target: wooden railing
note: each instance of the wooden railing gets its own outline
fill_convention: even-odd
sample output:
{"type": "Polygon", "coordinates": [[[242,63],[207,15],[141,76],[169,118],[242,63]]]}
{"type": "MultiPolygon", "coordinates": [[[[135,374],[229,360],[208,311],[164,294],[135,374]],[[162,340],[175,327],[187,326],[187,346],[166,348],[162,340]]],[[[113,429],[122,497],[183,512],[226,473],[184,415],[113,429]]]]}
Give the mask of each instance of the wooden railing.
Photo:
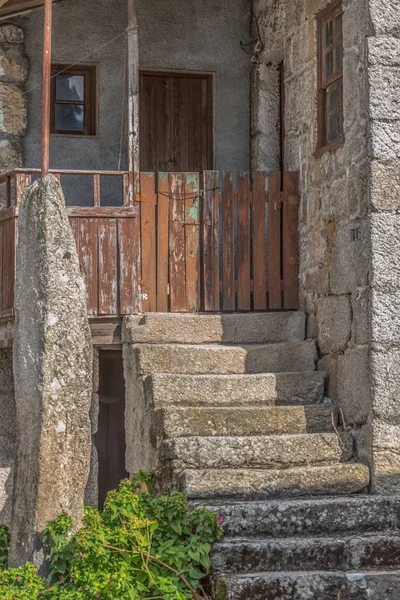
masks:
{"type": "MultiPolygon", "coordinates": [[[[88,314],[93,317],[122,315],[135,312],[139,304],[144,312],[237,311],[296,309],[298,305],[298,198],[296,173],[284,173],[282,185],[280,174],[270,175],[256,174],[251,185],[248,174],[210,171],[202,173],[140,173],[141,188],[135,204],[129,196],[128,173],[108,171],[62,171],[53,172],[64,187],[68,189],[68,177],[82,177],[85,183],[77,188],[81,200],[81,189],[86,189],[85,206],[68,206],[67,210],[75,237],[81,265],[86,277],[88,314]],[[102,198],[103,178],[118,178],[121,190],[118,206],[103,206],[102,200],[110,201],[109,197],[102,198]]],[[[0,212],[0,317],[13,316],[15,265],[18,209],[24,190],[34,177],[39,177],[39,170],[18,169],[0,177],[0,191],[7,207],[0,212]]],[[[67,204],[71,201],[66,191],[67,204]]]]}

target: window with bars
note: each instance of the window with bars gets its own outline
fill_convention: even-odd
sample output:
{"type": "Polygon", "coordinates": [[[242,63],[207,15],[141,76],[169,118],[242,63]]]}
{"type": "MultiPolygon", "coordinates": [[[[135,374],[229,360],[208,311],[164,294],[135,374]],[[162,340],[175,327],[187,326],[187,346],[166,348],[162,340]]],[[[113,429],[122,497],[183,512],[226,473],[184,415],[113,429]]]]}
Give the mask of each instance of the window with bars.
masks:
{"type": "Polygon", "coordinates": [[[318,148],[322,148],[339,140],[344,137],[343,122],[343,44],[342,21],[343,11],[341,2],[336,2],[318,15],[318,36],[319,40],[318,57],[318,75],[319,83],[318,106],[318,148]]]}
{"type": "Polygon", "coordinates": [[[62,65],[52,65],[51,112],[51,132],[56,134],[81,135],[91,136],[96,135],[97,117],[96,76],[96,66],[81,66],[66,68],[62,65]]]}

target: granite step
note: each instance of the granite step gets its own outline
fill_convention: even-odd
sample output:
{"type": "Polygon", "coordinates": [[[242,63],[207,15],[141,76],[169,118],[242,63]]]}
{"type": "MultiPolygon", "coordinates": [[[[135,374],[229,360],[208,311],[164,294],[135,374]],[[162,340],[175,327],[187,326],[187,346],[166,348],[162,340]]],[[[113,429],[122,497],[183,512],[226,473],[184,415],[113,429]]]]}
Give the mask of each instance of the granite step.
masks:
{"type": "Polygon", "coordinates": [[[341,441],[335,433],[322,433],[320,434],[308,434],[276,436],[231,437],[191,437],[179,438],[163,441],[163,455],[165,459],[173,462],[174,468],[215,469],[241,469],[245,468],[278,469],[314,465],[328,465],[351,459],[352,453],[352,437],[343,433],[341,441]]]}
{"type": "Polygon", "coordinates": [[[400,497],[386,497],[361,495],[350,497],[319,498],[313,499],[256,502],[238,502],[221,504],[217,501],[207,504],[208,507],[218,511],[224,520],[224,529],[225,537],[250,537],[254,536],[279,537],[334,535],[357,533],[365,533],[392,530],[398,530],[400,526],[400,497]]]}
{"type": "Polygon", "coordinates": [[[295,572],[267,573],[230,575],[221,577],[215,581],[214,600],[399,600],[400,594],[400,570],[391,571],[381,570],[383,571],[342,573],[325,571],[317,572],[295,572]]]}
{"type": "Polygon", "coordinates": [[[298,498],[308,496],[319,496],[342,495],[358,493],[366,490],[370,480],[369,469],[364,465],[353,463],[343,463],[333,465],[314,467],[309,466],[296,468],[278,470],[242,469],[188,469],[178,470],[173,473],[171,484],[173,489],[179,489],[193,499],[209,499],[221,498],[243,500],[286,498],[298,498]]]}
{"type": "Polygon", "coordinates": [[[355,571],[384,568],[385,569],[400,569],[400,534],[396,533],[376,533],[372,534],[330,537],[307,537],[252,539],[230,538],[214,545],[212,558],[212,568],[214,573],[221,573],[228,574],[285,571],[297,571],[300,566],[303,571],[355,571]]]}
{"type": "Polygon", "coordinates": [[[154,406],[158,407],[171,405],[200,407],[205,406],[221,407],[256,405],[268,406],[279,405],[308,405],[321,402],[324,396],[324,386],[325,374],[321,372],[300,372],[269,374],[232,374],[228,375],[220,374],[203,374],[191,375],[154,373],[143,378],[146,393],[153,401],[154,406]]]}
{"type": "Polygon", "coordinates": [[[244,407],[191,407],[162,409],[157,415],[159,423],[158,434],[166,439],[199,436],[249,436],[293,434],[327,432],[334,431],[333,424],[336,420],[336,409],[332,406],[322,405],[283,407],[256,407],[252,406],[244,407]]]}
{"type": "Polygon", "coordinates": [[[307,341],[303,342],[232,346],[224,345],[150,344],[139,344],[135,347],[137,355],[139,374],[144,375],[152,373],[211,374],[279,373],[313,371],[317,357],[315,341],[307,341]]]}
{"type": "Polygon", "coordinates": [[[124,342],[132,344],[142,343],[213,344],[220,343],[239,344],[279,342],[297,342],[305,340],[305,315],[302,311],[292,312],[234,314],[193,314],[153,313],[137,316],[130,316],[125,319],[123,333],[124,342]]]}

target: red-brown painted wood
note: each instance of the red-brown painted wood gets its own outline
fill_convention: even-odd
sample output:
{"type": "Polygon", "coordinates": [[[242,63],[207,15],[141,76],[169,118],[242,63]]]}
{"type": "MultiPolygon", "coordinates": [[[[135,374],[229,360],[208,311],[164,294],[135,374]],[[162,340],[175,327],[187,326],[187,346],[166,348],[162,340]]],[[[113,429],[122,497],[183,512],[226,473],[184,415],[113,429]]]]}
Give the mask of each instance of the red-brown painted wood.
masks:
{"type": "Polygon", "coordinates": [[[254,177],[253,184],[253,277],[254,283],[253,298],[254,310],[266,310],[267,306],[266,287],[266,272],[265,249],[266,242],[265,235],[265,217],[266,195],[265,187],[266,185],[265,175],[261,173],[257,173],[254,177]]]}
{"type": "Polygon", "coordinates": [[[280,173],[276,173],[269,176],[268,230],[268,274],[269,292],[268,296],[269,302],[269,309],[278,309],[282,308],[281,261],[281,214],[282,210],[281,203],[281,177],[280,173]]]}
{"type": "Polygon", "coordinates": [[[220,182],[220,175],[218,171],[204,171],[203,176],[202,209],[202,244],[201,248],[202,256],[202,293],[203,297],[202,302],[204,310],[217,312],[220,308],[220,293],[219,256],[219,214],[220,194],[219,190],[220,182]]]}
{"type": "Polygon", "coordinates": [[[186,260],[185,227],[185,195],[186,177],[184,173],[169,173],[169,274],[170,296],[170,307],[172,312],[183,312],[187,311],[186,281],[186,260]]]}
{"type": "Polygon", "coordinates": [[[248,174],[244,173],[240,173],[238,177],[238,237],[237,242],[238,264],[238,309],[241,311],[250,311],[251,307],[251,274],[250,255],[251,243],[250,220],[250,207],[252,195],[250,191],[248,174]]]}
{"type": "Polygon", "coordinates": [[[157,197],[155,193],[155,177],[154,173],[141,173],[141,231],[142,253],[142,293],[148,298],[143,300],[142,306],[143,312],[157,312],[157,234],[156,211],[156,205],[157,197]]]}
{"type": "Polygon", "coordinates": [[[186,236],[186,244],[185,251],[186,259],[185,263],[186,270],[185,274],[186,278],[186,307],[189,312],[195,312],[200,310],[200,290],[199,286],[200,276],[200,207],[199,184],[199,173],[187,173],[185,176],[185,221],[184,228],[186,236]]]}
{"type": "Polygon", "coordinates": [[[224,311],[235,311],[235,298],[234,245],[234,199],[235,201],[234,189],[233,172],[227,171],[223,173],[223,189],[222,193],[223,201],[222,215],[223,223],[223,263],[222,272],[222,302],[224,311]]]}
{"type": "Polygon", "coordinates": [[[285,172],[283,180],[283,240],[282,244],[283,248],[283,269],[284,291],[284,308],[296,310],[299,305],[298,257],[298,172],[285,172]]]}
{"type": "Polygon", "coordinates": [[[157,312],[169,312],[169,282],[168,267],[169,245],[169,184],[168,173],[158,173],[158,180],[157,220],[157,312]]]}

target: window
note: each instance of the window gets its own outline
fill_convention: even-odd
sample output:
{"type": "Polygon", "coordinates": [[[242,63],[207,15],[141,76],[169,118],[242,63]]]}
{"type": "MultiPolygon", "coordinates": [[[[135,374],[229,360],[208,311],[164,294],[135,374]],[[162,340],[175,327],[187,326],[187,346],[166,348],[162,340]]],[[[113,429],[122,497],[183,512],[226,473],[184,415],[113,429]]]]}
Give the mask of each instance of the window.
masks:
{"type": "Polygon", "coordinates": [[[96,115],[97,111],[96,102],[96,66],[80,66],[66,69],[64,65],[52,65],[51,132],[59,134],[95,136],[97,122],[96,115]]]}
{"type": "Polygon", "coordinates": [[[319,39],[318,68],[319,89],[318,100],[318,148],[324,147],[344,137],[343,127],[343,63],[342,4],[336,2],[318,15],[318,35],[319,39]]]}

